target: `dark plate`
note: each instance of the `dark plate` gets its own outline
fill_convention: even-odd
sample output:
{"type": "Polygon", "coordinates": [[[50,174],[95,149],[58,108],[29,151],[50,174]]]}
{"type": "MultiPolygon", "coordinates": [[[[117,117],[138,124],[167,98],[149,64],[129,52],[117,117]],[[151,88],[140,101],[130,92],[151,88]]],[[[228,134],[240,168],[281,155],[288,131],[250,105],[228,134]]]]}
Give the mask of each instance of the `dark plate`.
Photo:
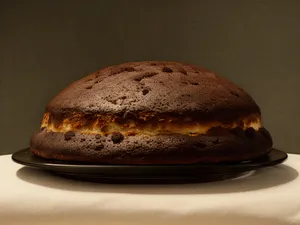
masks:
{"type": "Polygon", "coordinates": [[[203,164],[181,165],[106,165],[86,164],[46,159],[33,155],[28,148],[18,151],[12,155],[12,160],[17,163],[27,166],[43,169],[68,178],[107,183],[179,183],[204,182],[228,179],[238,177],[247,173],[264,167],[277,165],[285,161],[288,157],[286,153],[280,150],[274,149],[268,154],[262,157],[252,160],[235,163],[203,164]]]}

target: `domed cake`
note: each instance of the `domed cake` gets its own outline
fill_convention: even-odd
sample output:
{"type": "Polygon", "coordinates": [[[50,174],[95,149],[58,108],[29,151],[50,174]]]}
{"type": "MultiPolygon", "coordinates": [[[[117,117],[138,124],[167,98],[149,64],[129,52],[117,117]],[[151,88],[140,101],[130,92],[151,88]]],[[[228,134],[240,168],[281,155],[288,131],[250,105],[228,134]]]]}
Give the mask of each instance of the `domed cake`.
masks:
{"type": "Polygon", "coordinates": [[[231,82],[204,68],[179,62],[149,61],[145,62],[130,62],[105,68],[87,76],[71,84],[55,96],[46,108],[40,130],[33,135],[30,142],[30,148],[32,153],[44,158],[100,164],[184,164],[230,162],[253,159],[269,152],[273,146],[271,135],[262,125],[260,109],[253,99],[242,89],[231,82]]]}

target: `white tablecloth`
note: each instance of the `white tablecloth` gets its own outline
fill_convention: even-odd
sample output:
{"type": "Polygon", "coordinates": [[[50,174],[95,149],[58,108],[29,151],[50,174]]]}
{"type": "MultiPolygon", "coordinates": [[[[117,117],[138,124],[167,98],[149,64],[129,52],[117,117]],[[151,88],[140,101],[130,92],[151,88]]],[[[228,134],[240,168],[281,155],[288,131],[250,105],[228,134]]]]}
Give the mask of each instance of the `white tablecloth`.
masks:
{"type": "Polygon", "coordinates": [[[130,185],[114,185],[91,183],[65,179],[39,170],[21,166],[11,161],[11,155],[0,156],[0,174],[1,178],[0,191],[0,225],[15,225],[19,224],[26,225],[53,225],[92,225],[96,224],[129,225],[169,225],[197,225],[201,224],[208,225],[225,224],[236,225],[249,225],[260,224],[269,225],[300,224],[300,179],[297,174],[300,170],[300,155],[290,154],[288,160],[282,165],[270,168],[261,169],[254,174],[243,178],[227,181],[198,184],[146,186],[130,185]]]}

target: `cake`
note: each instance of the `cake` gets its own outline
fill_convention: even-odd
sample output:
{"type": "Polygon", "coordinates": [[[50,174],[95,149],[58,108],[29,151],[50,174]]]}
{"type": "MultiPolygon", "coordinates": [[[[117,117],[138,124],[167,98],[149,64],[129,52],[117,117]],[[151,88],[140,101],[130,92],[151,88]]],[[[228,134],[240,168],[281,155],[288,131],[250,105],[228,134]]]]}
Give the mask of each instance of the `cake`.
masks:
{"type": "Polygon", "coordinates": [[[203,67],[178,62],[158,61],[146,61],[142,62],[129,62],[104,68],[72,83],[55,96],[47,105],[41,124],[40,130],[33,134],[30,141],[30,150],[33,154],[43,158],[97,164],[119,164],[144,165],[236,162],[253,159],[267,154],[272,148],[273,143],[271,135],[262,124],[261,112],[259,107],[247,92],[230,81],[203,67]]]}

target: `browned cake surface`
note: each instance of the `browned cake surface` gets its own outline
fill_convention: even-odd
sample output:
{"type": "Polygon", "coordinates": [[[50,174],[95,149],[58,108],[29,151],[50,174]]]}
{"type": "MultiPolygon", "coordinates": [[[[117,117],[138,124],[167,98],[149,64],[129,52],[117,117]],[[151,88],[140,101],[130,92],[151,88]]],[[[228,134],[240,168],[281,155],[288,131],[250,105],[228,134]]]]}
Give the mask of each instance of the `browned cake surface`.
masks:
{"type": "Polygon", "coordinates": [[[62,113],[70,111],[93,112],[104,114],[122,114],[138,112],[170,113],[181,114],[183,113],[195,115],[199,120],[206,121],[216,121],[231,122],[239,118],[255,114],[260,114],[259,108],[248,94],[240,88],[230,82],[203,68],[175,62],[133,62],[105,68],[73,83],[54,98],[47,107],[47,111],[52,112],[62,113]]]}
{"type": "Polygon", "coordinates": [[[231,162],[250,159],[258,157],[269,152],[272,145],[272,140],[268,132],[262,128],[256,131],[251,128],[244,131],[237,128],[233,130],[228,130],[222,134],[217,133],[209,135],[190,136],[177,134],[173,135],[143,136],[131,136],[125,137],[118,133],[106,136],[69,132],[65,133],[53,132],[48,132],[44,129],[33,138],[31,148],[32,152],[42,157],[63,160],[107,164],[179,164],[231,162]]]}
{"type": "Polygon", "coordinates": [[[220,77],[214,73],[200,67],[174,62],[132,62],[105,68],[73,83],[58,94],[48,105],[43,120],[41,130],[34,135],[31,140],[31,150],[42,157],[100,163],[153,164],[187,163],[229,161],[241,160],[256,157],[269,151],[272,146],[272,139],[266,130],[262,129],[260,109],[249,95],[243,90],[227,80],[220,77]]]}

